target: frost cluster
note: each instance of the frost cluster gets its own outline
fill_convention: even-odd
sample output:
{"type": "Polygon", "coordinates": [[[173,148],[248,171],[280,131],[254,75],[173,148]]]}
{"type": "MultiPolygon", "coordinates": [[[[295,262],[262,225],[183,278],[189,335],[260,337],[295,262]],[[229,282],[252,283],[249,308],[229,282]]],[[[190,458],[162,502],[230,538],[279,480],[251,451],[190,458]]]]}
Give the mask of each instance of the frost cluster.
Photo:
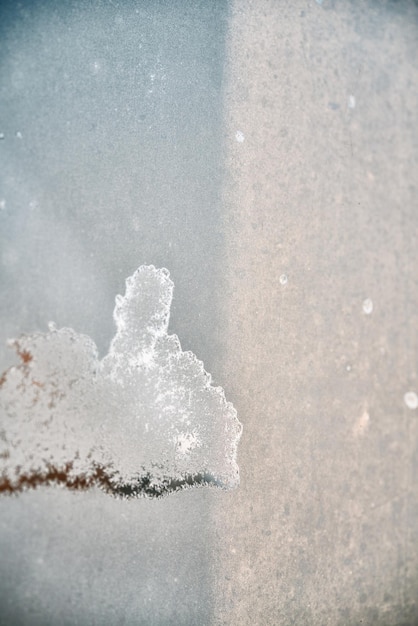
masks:
{"type": "Polygon", "coordinates": [[[50,332],[25,335],[12,342],[21,359],[20,364],[7,370],[0,379],[0,492],[12,492],[55,481],[77,490],[96,485],[108,492],[123,496],[158,495],[190,485],[211,484],[231,489],[239,483],[239,473],[236,461],[237,447],[242,428],[232,404],[226,401],[222,388],[212,386],[210,376],[193,353],[182,351],[178,337],[167,333],[173,286],[167,270],[142,265],[126,282],[125,296],[117,296],[114,314],[117,330],[107,355],[99,361],[96,345],[91,339],[68,328],[57,329],[51,325],[50,332]]]}

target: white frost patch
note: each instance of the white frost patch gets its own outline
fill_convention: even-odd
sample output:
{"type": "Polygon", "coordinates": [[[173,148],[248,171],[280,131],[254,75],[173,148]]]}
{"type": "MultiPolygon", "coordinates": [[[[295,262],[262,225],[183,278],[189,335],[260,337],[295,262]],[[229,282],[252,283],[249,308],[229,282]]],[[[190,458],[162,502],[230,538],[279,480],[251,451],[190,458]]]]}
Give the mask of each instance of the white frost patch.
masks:
{"type": "Polygon", "coordinates": [[[239,470],[236,462],[237,448],[242,428],[232,404],[226,401],[222,388],[212,386],[210,376],[193,353],[182,351],[178,337],[167,333],[173,286],[167,270],[142,265],[126,282],[126,296],[117,296],[114,314],[117,330],[107,355],[100,361],[93,340],[68,328],[58,329],[51,323],[49,332],[26,335],[12,342],[22,362],[6,371],[0,379],[0,492],[11,492],[49,482],[60,482],[71,488],[85,488],[96,484],[109,492],[126,496],[157,495],[184,486],[209,482],[225,488],[233,488],[239,484],[239,470]]]}
{"type": "Polygon", "coordinates": [[[196,432],[189,432],[185,433],[180,433],[175,437],[176,453],[177,456],[185,456],[189,454],[196,448],[200,447],[201,443],[199,438],[196,432]]]}
{"type": "Polygon", "coordinates": [[[373,311],[373,303],[371,299],[369,298],[368,298],[364,300],[362,306],[363,311],[366,315],[370,315],[373,311]]]}
{"type": "Polygon", "coordinates": [[[236,141],[240,143],[244,142],[245,138],[244,134],[242,131],[238,130],[235,135],[236,141]]]}
{"type": "Polygon", "coordinates": [[[356,100],[354,95],[349,95],[348,102],[348,108],[353,109],[355,108],[356,104],[356,100]]]}
{"type": "Polygon", "coordinates": [[[418,408],[418,396],[415,392],[411,391],[410,391],[404,394],[404,401],[406,405],[409,409],[413,410],[418,408]]]}

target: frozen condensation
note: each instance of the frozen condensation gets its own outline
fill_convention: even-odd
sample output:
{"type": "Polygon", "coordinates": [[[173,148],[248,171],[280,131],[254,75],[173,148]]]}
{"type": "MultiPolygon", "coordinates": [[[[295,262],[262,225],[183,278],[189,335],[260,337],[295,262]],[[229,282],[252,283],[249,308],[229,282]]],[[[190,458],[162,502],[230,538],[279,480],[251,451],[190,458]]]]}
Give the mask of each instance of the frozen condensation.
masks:
{"type": "Polygon", "coordinates": [[[244,134],[242,131],[238,130],[235,135],[236,141],[240,143],[244,142],[245,138],[244,134]]]}
{"type": "Polygon", "coordinates": [[[404,394],[404,401],[407,407],[412,410],[418,408],[418,396],[415,392],[411,391],[410,391],[404,394]]]}
{"type": "Polygon", "coordinates": [[[348,102],[348,108],[354,109],[356,105],[356,100],[354,95],[349,95],[348,102]]]}
{"type": "Polygon", "coordinates": [[[237,447],[242,428],[232,404],[226,401],[223,388],[211,386],[211,377],[193,353],[182,351],[178,337],[167,333],[173,286],[168,270],[142,265],[126,282],[126,294],[117,296],[114,317],[117,329],[107,355],[100,362],[94,341],[68,328],[58,329],[51,323],[49,332],[25,335],[11,342],[21,360],[20,364],[7,370],[0,379],[0,492],[12,492],[55,481],[75,490],[97,485],[108,492],[122,496],[157,495],[195,484],[212,484],[231,489],[239,484],[239,471],[236,461],[237,447]]]}
{"type": "Polygon", "coordinates": [[[286,274],[282,274],[279,279],[280,282],[282,286],[285,286],[287,284],[288,280],[288,278],[286,274]]]}
{"type": "Polygon", "coordinates": [[[372,313],[373,309],[373,303],[371,299],[368,298],[363,301],[363,306],[362,304],[363,311],[366,315],[370,315],[372,313]]]}

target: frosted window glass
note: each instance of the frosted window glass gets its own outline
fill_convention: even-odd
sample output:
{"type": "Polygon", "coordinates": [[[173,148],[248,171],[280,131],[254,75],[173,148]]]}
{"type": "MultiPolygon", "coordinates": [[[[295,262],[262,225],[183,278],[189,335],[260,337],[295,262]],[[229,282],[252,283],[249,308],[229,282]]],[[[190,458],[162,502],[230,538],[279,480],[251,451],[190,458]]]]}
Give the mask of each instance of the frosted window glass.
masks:
{"type": "Polygon", "coordinates": [[[100,362],[96,346],[91,339],[68,328],[58,330],[51,323],[49,332],[24,336],[12,342],[21,359],[21,364],[8,370],[1,379],[0,408],[1,424],[0,451],[0,490],[9,492],[54,481],[75,489],[86,488],[95,484],[112,493],[127,496],[143,494],[158,495],[187,485],[212,484],[228,488],[236,486],[239,480],[236,452],[241,430],[234,407],[226,401],[223,388],[211,386],[211,377],[191,351],[182,351],[178,337],[167,333],[173,286],[168,270],[142,265],[126,282],[126,296],[117,296],[114,314],[117,330],[107,355],[100,362]]]}

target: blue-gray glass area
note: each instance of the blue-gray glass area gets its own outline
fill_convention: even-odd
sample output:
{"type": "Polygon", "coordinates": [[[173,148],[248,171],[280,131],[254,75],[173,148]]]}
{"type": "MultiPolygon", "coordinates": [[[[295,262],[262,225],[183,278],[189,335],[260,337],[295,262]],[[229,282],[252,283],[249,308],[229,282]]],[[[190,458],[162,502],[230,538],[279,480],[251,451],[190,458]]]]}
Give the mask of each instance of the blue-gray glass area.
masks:
{"type": "MultiPolygon", "coordinates": [[[[25,333],[47,332],[50,321],[92,337],[102,357],[107,351],[115,330],[112,315],[115,293],[123,293],[125,278],[143,263],[168,268],[176,285],[170,328],[181,337],[183,350],[191,349],[219,381],[218,288],[223,279],[220,269],[223,245],[220,217],[224,46],[228,10],[226,2],[109,1],[90,2],[2,2],[0,9],[0,367],[3,371],[15,361],[5,341],[25,333]]],[[[0,624],[162,624],[207,623],[212,609],[208,496],[204,490],[151,502],[137,501],[134,507],[96,491],[72,494],[54,486],[0,500],[0,624]]]]}

